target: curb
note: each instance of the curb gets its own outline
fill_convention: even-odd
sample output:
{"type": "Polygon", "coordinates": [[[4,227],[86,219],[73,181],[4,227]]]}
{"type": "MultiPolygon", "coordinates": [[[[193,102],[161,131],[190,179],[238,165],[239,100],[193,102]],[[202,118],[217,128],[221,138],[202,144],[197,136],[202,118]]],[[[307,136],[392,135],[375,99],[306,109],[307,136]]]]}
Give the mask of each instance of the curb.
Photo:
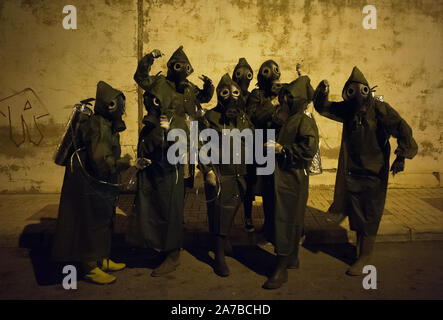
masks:
{"type": "MultiPolygon", "coordinates": [[[[443,230],[437,226],[433,225],[426,225],[422,227],[413,229],[396,225],[386,226],[382,225],[377,236],[377,243],[402,242],[433,241],[443,241],[443,230]],[[393,230],[397,232],[388,232],[393,230]]],[[[54,231],[46,229],[41,231],[22,233],[21,235],[11,234],[4,234],[0,236],[0,248],[47,248],[51,246],[54,231]]],[[[329,228],[327,229],[306,230],[306,234],[304,242],[315,245],[355,243],[356,239],[355,232],[342,228],[329,228]]],[[[208,232],[206,225],[193,225],[192,228],[185,228],[184,235],[184,247],[197,247],[210,245],[213,239],[208,232]]],[[[241,226],[236,225],[233,229],[231,237],[231,241],[233,245],[242,246],[254,246],[263,243],[260,236],[257,232],[251,233],[244,232],[241,226]]],[[[125,233],[113,233],[113,248],[127,248],[128,246],[125,241],[125,233]]]]}

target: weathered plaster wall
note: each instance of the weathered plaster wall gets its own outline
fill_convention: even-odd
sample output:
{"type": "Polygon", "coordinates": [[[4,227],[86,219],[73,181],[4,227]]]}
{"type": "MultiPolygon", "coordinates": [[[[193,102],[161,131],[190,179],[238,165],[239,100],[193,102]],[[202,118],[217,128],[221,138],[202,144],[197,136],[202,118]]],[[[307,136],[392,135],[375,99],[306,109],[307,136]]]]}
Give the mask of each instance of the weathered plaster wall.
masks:
{"type": "MultiPolygon", "coordinates": [[[[340,0],[328,1],[264,0],[218,1],[204,0],[182,1],[146,1],[145,2],[145,30],[144,39],[145,53],[157,47],[167,54],[158,61],[153,72],[164,70],[168,57],[182,43],[196,71],[190,78],[199,84],[197,76],[202,73],[209,75],[216,83],[225,72],[231,73],[239,57],[246,57],[256,74],[261,63],[269,58],[279,62],[283,81],[290,81],[296,78],[295,63],[303,61],[304,69],[310,76],[315,87],[323,78],[331,82],[331,99],[341,100],[341,90],[355,64],[364,72],[371,86],[378,85],[376,94],[383,96],[412,125],[421,153],[412,161],[407,163],[408,174],[401,174],[390,182],[397,185],[438,185],[439,181],[430,173],[443,171],[442,153],[443,143],[442,125],[443,113],[441,106],[443,95],[443,70],[441,63],[443,56],[443,1],[350,1],[340,0]],[[366,4],[373,4],[377,10],[377,30],[365,30],[362,26],[363,15],[362,10],[366,4]]],[[[318,123],[322,137],[322,151],[325,168],[336,168],[341,134],[341,125],[317,115],[318,123]]],[[[313,177],[311,184],[334,184],[334,173],[313,177]]],[[[254,79],[250,89],[256,84],[254,79]]],[[[217,102],[213,99],[211,107],[217,102]]]]}
{"type": "MultiPolygon", "coordinates": [[[[196,71],[190,78],[195,83],[201,85],[198,75],[205,74],[217,82],[226,71],[230,73],[240,57],[246,57],[256,73],[262,61],[272,58],[280,64],[283,81],[291,81],[296,77],[295,64],[303,60],[304,69],[310,76],[314,85],[326,77],[331,83],[332,98],[339,100],[342,88],[353,66],[357,65],[365,74],[371,85],[378,85],[377,93],[398,110],[414,129],[414,135],[420,147],[420,152],[416,159],[407,163],[408,174],[403,174],[390,181],[397,185],[439,185],[433,172],[443,172],[441,157],[443,142],[441,126],[443,111],[440,105],[443,95],[443,70],[441,66],[443,47],[443,1],[351,1],[241,0],[237,1],[187,0],[143,0],[144,23],[143,44],[145,53],[157,47],[167,55],[157,61],[152,72],[166,71],[166,62],[172,52],[182,43],[196,71]],[[362,9],[367,3],[377,7],[377,30],[364,30],[362,26],[362,9]]],[[[137,91],[132,78],[137,62],[137,0],[63,1],[36,0],[31,1],[1,0],[0,5],[0,58],[2,75],[0,79],[0,100],[20,92],[26,88],[32,88],[36,94],[29,90],[0,102],[0,137],[2,145],[0,152],[0,191],[54,192],[60,190],[64,169],[54,165],[51,158],[73,104],[84,98],[94,96],[97,80],[104,80],[124,91],[127,97],[127,131],[121,136],[127,152],[137,141],[137,91]],[[76,5],[78,12],[78,30],[63,30],[62,25],[62,7],[67,4],[76,5]],[[20,144],[23,139],[22,114],[25,123],[26,141],[20,144]],[[34,125],[34,116],[41,129],[41,134],[34,125]]],[[[340,124],[317,116],[322,138],[322,150],[325,169],[336,167],[341,131],[340,124]]],[[[328,173],[311,179],[314,184],[333,184],[334,173],[328,173]]],[[[216,101],[215,97],[206,107],[212,107],[216,101]]]]}
{"type": "MultiPolygon", "coordinates": [[[[128,123],[137,122],[137,108],[136,85],[131,80],[137,60],[136,42],[137,22],[137,7],[135,1],[96,1],[78,0],[70,1],[30,0],[26,1],[8,0],[0,0],[0,61],[1,65],[0,88],[0,99],[13,96],[0,102],[0,192],[56,192],[60,190],[64,172],[64,168],[54,165],[52,157],[65,125],[74,104],[82,99],[95,96],[96,85],[99,80],[103,80],[124,91],[127,98],[127,114],[125,119],[128,123]],[[78,17],[78,30],[66,30],[62,27],[63,7],[68,4],[76,5],[78,17]],[[15,95],[26,88],[32,88],[36,95],[30,91],[15,95]],[[21,116],[25,119],[25,135],[24,137],[21,116]],[[34,122],[34,115],[41,131],[40,133],[34,122]],[[8,107],[12,111],[9,116],[8,107]],[[10,133],[12,127],[12,140],[10,133]]],[[[133,144],[133,137],[137,135],[137,127],[129,125],[129,130],[122,135],[122,144],[133,144]]]]}

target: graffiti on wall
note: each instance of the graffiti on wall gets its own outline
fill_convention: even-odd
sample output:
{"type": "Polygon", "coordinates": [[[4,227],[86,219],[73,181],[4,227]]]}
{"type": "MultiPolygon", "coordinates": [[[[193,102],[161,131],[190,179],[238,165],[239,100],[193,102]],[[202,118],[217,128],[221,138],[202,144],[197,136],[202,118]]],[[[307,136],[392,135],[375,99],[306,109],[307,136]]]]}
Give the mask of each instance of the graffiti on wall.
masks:
{"type": "Polygon", "coordinates": [[[40,98],[34,90],[30,88],[26,88],[26,89],[4,98],[0,99],[0,126],[8,127],[9,133],[9,138],[16,147],[20,147],[27,140],[34,145],[38,146],[43,141],[44,136],[40,126],[41,119],[49,116],[49,112],[40,98]]]}

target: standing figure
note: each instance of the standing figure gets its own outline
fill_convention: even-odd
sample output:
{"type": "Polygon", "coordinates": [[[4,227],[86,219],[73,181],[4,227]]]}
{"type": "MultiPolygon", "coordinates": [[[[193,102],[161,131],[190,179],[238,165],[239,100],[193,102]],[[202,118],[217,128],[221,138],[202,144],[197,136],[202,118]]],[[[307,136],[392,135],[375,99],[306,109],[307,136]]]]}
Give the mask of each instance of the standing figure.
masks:
{"type": "MultiPolygon", "coordinates": [[[[142,58],[139,63],[135,74],[134,79],[141,88],[148,92],[153,81],[159,78],[164,78],[168,81],[169,88],[168,93],[172,102],[176,122],[180,122],[187,123],[186,118],[197,119],[201,116],[201,104],[209,102],[213,96],[214,88],[211,80],[203,74],[200,78],[203,82],[203,89],[200,89],[186,78],[195,71],[183,50],[183,46],[180,46],[172,55],[167,63],[167,73],[166,77],[160,74],[154,75],[149,75],[154,59],[161,57],[163,55],[161,51],[156,49],[142,58]]],[[[184,173],[186,178],[185,185],[192,186],[194,177],[194,166],[186,164],[187,169],[184,173]]],[[[186,132],[189,133],[189,128],[186,128],[186,132]]]]}
{"type": "Polygon", "coordinates": [[[317,126],[313,118],[305,114],[306,108],[312,100],[314,91],[307,76],[302,76],[282,88],[279,95],[279,113],[288,115],[281,128],[277,142],[270,142],[266,144],[275,147],[277,164],[275,170],[275,248],[277,256],[277,262],[273,272],[263,286],[266,289],[278,289],[288,278],[287,268],[294,269],[299,267],[298,253],[300,240],[303,232],[305,212],[308,198],[309,180],[308,170],[318,149],[319,138],[317,126]]]}
{"type": "MultiPolygon", "coordinates": [[[[206,165],[199,164],[200,169],[205,177],[205,191],[207,202],[209,229],[210,233],[215,237],[215,261],[214,270],[217,275],[224,277],[229,276],[229,269],[225,260],[225,250],[235,216],[244,198],[246,190],[246,163],[245,159],[246,155],[245,141],[241,138],[241,160],[239,164],[233,163],[233,144],[235,143],[232,136],[227,137],[230,144],[222,143],[224,135],[229,134],[223,129],[237,129],[241,131],[250,128],[250,123],[241,111],[241,106],[239,102],[241,98],[240,87],[232,80],[227,73],[221,79],[216,89],[217,93],[218,103],[216,107],[206,112],[205,117],[206,127],[216,130],[218,134],[221,147],[217,150],[219,160],[218,163],[210,163],[206,165]],[[222,154],[228,150],[230,157],[230,163],[222,163],[222,154]]],[[[251,129],[251,143],[253,133],[251,129]]]]}
{"type": "MultiPolygon", "coordinates": [[[[255,230],[252,219],[252,208],[253,202],[255,198],[255,187],[257,179],[256,170],[255,166],[252,164],[248,164],[247,167],[246,183],[247,185],[245,197],[244,202],[244,227],[246,232],[254,232],[255,230]]],[[[251,81],[253,77],[253,71],[251,67],[248,63],[245,58],[240,58],[238,63],[234,69],[232,77],[232,80],[237,83],[241,90],[240,105],[241,103],[241,110],[246,113],[246,103],[249,97],[250,93],[248,89],[251,81]]]]}
{"type": "Polygon", "coordinates": [[[183,164],[170,164],[167,157],[168,148],[175,141],[169,142],[167,138],[167,132],[171,129],[178,128],[185,131],[187,127],[181,119],[176,117],[172,104],[172,96],[170,91],[174,89],[165,77],[159,77],[152,81],[144,95],[144,104],[148,113],[143,119],[144,128],[140,132],[137,151],[137,165],[138,169],[137,178],[137,187],[134,210],[130,217],[127,236],[127,242],[138,247],[153,249],[166,255],[165,260],[150,274],[154,277],[166,275],[176,270],[179,265],[180,251],[182,246],[184,197],[184,179],[183,164]]]}
{"type": "Polygon", "coordinates": [[[116,277],[105,272],[122,270],[126,265],[122,263],[116,263],[109,259],[110,255],[113,223],[119,192],[119,173],[130,167],[130,155],[125,155],[122,159],[119,133],[127,128],[121,117],[125,111],[125,97],[122,92],[113,88],[101,80],[97,85],[96,100],[93,114],[79,122],[77,127],[67,129],[74,131],[72,135],[74,150],[69,163],[66,167],[60,201],[59,212],[53,247],[53,260],[65,262],[69,261],[80,262],[86,279],[98,284],[106,284],[114,282],[116,277]]]}
{"type": "MultiPolygon", "coordinates": [[[[279,81],[281,73],[279,67],[275,61],[271,60],[267,60],[261,66],[257,77],[258,81],[258,88],[253,90],[249,96],[246,105],[246,110],[255,129],[263,129],[265,133],[263,138],[267,141],[266,129],[274,129],[278,131],[279,126],[274,121],[274,116],[278,102],[278,95],[281,85],[279,81]]],[[[274,175],[264,175],[257,178],[257,192],[262,196],[263,202],[264,218],[263,233],[267,241],[274,242],[274,175]]]]}
{"type": "Polygon", "coordinates": [[[315,90],[314,107],[320,114],[329,118],[343,123],[343,135],[342,142],[344,161],[344,198],[343,213],[349,217],[350,228],[357,232],[357,260],[347,271],[347,275],[361,275],[363,267],[369,263],[384,208],[388,183],[390,156],[391,150],[389,140],[391,136],[397,139],[398,146],[395,151],[396,157],[391,167],[393,175],[404,170],[405,158],[411,159],[417,154],[418,148],[412,134],[412,129],[389,104],[378,100],[373,97],[371,88],[361,71],[355,66],[341,93],[344,101],[340,102],[332,102],[328,101],[329,83],[324,79],[315,90]]]}

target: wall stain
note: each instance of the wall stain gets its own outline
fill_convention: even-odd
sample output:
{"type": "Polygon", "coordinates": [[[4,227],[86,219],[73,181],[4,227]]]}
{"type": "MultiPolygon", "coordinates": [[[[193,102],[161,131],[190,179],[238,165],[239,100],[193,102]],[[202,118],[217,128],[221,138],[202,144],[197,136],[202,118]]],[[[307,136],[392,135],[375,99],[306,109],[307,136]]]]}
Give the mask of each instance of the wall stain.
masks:
{"type": "Polygon", "coordinates": [[[60,23],[62,15],[62,11],[60,7],[60,15],[54,15],[52,10],[49,9],[48,1],[42,0],[21,0],[21,8],[25,10],[31,10],[32,15],[36,18],[36,21],[40,22],[48,26],[52,26],[60,23]]]}
{"type": "Polygon", "coordinates": [[[322,145],[320,145],[320,151],[321,157],[332,159],[338,159],[340,151],[340,145],[336,146],[338,147],[328,148],[322,145]]]}
{"type": "Polygon", "coordinates": [[[428,140],[426,140],[419,143],[420,146],[418,154],[419,155],[423,157],[431,157],[435,160],[438,160],[438,156],[442,151],[441,147],[439,148],[434,146],[432,142],[428,140]]]}

